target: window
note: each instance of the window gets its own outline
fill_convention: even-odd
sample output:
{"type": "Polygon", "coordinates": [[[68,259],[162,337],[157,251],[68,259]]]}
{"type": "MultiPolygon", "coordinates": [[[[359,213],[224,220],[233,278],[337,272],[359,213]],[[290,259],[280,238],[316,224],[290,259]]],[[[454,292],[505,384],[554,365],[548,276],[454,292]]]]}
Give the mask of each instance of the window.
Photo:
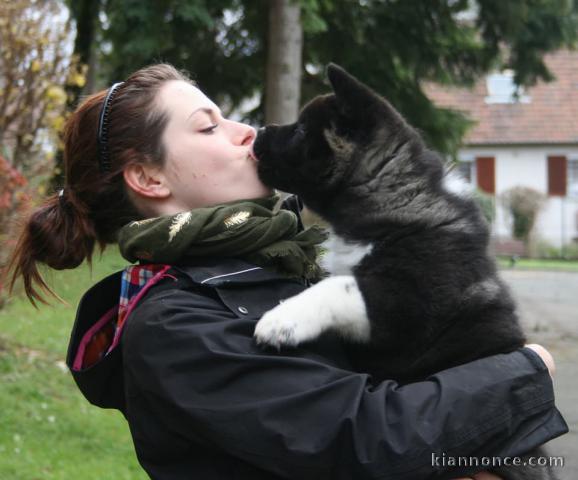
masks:
{"type": "Polygon", "coordinates": [[[455,168],[457,173],[465,180],[470,184],[476,185],[476,175],[475,162],[471,160],[459,160],[455,168]]]}
{"type": "Polygon", "coordinates": [[[502,72],[488,75],[486,79],[486,84],[488,95],[485,99],[485,102],[490,104],[530,103],[530,97],[524,94],[523,88],[517,86],[514,82],[514,72],[511,70],[505,70],[502,72]]]}
{"type": "Polygon", "coordinates": [[[567,192],[568,196],[574,197],[578,197],[578,158],[573,159],[568,159],[567,166],[567,192]]]}

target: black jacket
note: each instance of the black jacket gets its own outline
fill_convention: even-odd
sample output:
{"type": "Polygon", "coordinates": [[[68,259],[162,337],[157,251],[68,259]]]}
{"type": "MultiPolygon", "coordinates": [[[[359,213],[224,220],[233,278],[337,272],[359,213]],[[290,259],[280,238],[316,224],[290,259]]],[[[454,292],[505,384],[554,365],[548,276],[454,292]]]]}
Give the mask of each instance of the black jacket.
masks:
{"type": "MultiPolygon", "coordinates": [[[[546,367],[536,354],[527,349],[483,359],[442,372],[422,382],[401,386],[390,380],[374,386],[366,374],[352,372],[338,341],[331,337],[280,352],[258,349],[252,338],[255,323],[261,315],[282,300],[307,288],[302,282],[286,280],[273,273],[238,260],[220,258],[172,268],[171,275],[152,287],[128,318],[119,347],[94,366],[72,374],[88,400],[97,406],[122,410],[128,422],[140,463],[153,479],[167,480],[204,479],[353,479],[372,478],[395,479],[452,478],[459,474],[432,464],[432,454],[461,455],[518,455],[567,431],[566,425],[555,407],[552,386],[546,367]]],[[[81,337],[119,298],[120,273],[99,282],[81,300],[66,359],[71,367],[81,337]]]]}

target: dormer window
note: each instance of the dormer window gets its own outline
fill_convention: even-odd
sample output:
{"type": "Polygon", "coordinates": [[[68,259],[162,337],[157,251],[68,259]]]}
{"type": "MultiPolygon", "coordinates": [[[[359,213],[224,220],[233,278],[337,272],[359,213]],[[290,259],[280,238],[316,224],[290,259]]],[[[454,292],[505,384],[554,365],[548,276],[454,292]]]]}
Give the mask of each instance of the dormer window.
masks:
{"type": "Polygon", "coordinates": [[[486,86],[488,94],[485,98],[485,102],[488,104],[503,104],[526,103],[530,103],[530,97],[524,94],[523,88],[516,85],[514,81],[514,71],[508,69],[498,73],[491,74],[486,77],[486,86]]]}

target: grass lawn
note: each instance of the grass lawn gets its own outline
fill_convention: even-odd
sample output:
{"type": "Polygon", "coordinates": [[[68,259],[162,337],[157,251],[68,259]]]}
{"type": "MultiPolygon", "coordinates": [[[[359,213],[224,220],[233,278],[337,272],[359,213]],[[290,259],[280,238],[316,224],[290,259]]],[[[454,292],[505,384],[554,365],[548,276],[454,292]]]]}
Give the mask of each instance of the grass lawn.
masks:
{"type": "Polygon", "coordinates": [[[64,364],[66,349],[78,299],[87,288],[99,279],[122,268],[126,263],[115,251],[95,260],[92,275],[86,266],[71,271],[55,272],[46,275],[48,282],[71,305],[65,306],[55,302],[50,306],[42,306],[37,311],[22,297],[12,298],[0,314],[0,479],[21,480],[69,480],[75,478],[86,480],[119,479],[144,480],[148,478],[137,462],[127,424],[119,412],[100,409],[89,404],[79,392],[64,364]]]}
{"type": "MultiPolygon", "coordinates": [[[[539,259],[534,259],[522,258],[516,261],[514,268],[527,269],[551,270],[568,271],[578,272],[578,260],[539,259]]],[[[511,266],[509,257],[498,257],[498,266],[510,268],[511,266]]]]}

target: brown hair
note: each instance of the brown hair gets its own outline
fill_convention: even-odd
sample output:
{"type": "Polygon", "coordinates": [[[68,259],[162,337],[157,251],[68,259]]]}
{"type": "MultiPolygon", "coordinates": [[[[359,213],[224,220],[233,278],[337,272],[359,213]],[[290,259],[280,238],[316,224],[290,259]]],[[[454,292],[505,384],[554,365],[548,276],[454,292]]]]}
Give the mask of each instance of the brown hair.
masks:
{"type": "Polygon", "coordinates": [[[17,278],[22,277],[26,294],[33,305],[36,300],[46,303],[41,292],[57,297],[42,278],[37,264],[42,263],[56,270],[76,268],[86,259],[90,262],[96,243],[103,250],[107,244],[115,242],[118,231],[125,223],[143,218],[128,197],[122,172],[128,164],[147,163],[163,167],[165,156],[162,135],[168,121],[166,113],[155,101],[158,91],[166,81],[179,80],[193,83],[186,75],[167,64],[158,64],[141,69],[130,76],[118,89],[109,105],[108,128],[108,146],[111,163],[111,170],[103,174],[99,170],[97,135],[99,117],[108,89],[88,97],[68,118],[64,131],[64,151],[65,183],[62,198],[58,193],[48,197],[40,207],[33,211],[23,227],[8,268],[12,272],[11,291],[17,278]]]}

